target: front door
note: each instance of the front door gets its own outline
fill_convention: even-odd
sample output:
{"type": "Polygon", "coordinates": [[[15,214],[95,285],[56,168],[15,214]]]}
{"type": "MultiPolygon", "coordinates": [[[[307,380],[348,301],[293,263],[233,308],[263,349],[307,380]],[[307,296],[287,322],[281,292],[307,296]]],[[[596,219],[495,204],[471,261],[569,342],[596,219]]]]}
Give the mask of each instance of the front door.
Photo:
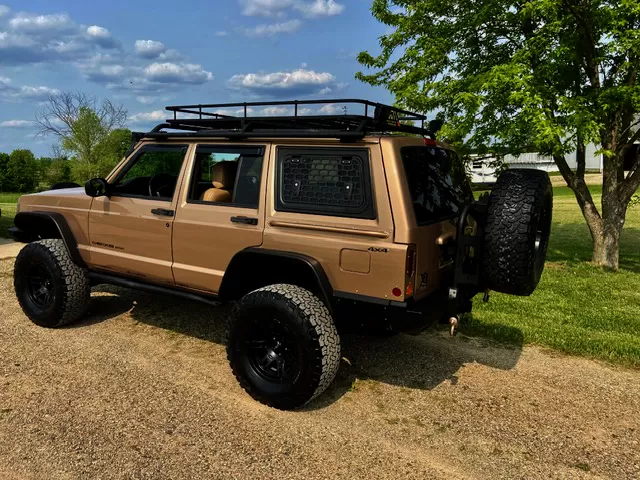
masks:
{"type": "Polygon", "coordinates": [[[155,282],[173,284],[171,238],[178,194],[183,174],[182,169],[188,147],[184,145],[148,145],[140,148],[110,182],[110,196],[95,198],[89,214],[90,257],[92,266],[119,273],[139,277],[155,282]]]}
{"type": "Polygon", "coordinates": [[[234,255],[245,248],[262,245],[264,218],[265,166],[269,151],[269,145],[198,145],[190,174],[180,195],[180,201],[173,228],[174,277],[177,285],[217,293],[226,269],[234,255]]]}

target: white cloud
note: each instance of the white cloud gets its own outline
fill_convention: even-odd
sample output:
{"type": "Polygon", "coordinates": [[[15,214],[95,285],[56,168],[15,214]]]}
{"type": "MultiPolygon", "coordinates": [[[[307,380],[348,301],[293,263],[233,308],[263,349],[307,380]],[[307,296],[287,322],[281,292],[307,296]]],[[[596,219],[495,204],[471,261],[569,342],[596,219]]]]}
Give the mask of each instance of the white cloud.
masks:
{"type": "Polygon", "coordinates": [[[16,100],[16,101],[25,99],[30,100],[44,100],[50,95],[59,93],[59,90],[44,86],[28,86],[24,85],[20,86],[14,86],[9,78],[5,77],[0,77],[0,98],[10,100],[16,100]]]}
{"type": "Polygon", "coordinates": [[[16,96],[16,97],[30,99],[46,99],[48,96],[53,95],[60,93],[57,89],[44,86],[21,86],[16,96]]]}
{"type": "Polygon", "coordinates": [[[329,115],[333,115],[341,113],[344,113],[344,110],[340,107],[334,104],[328,104],[318,109],[318,113],[323,114],[329,115]]]}
{"type": "Polygon", "coordinates": [[[340,15],[346,7],[335,0],[240,0],[243,15],[248,16],[279,17],[285,17],[287,13],[294,10],[297,11],[307,18],[314,18],[340,15]]]}
{"type": "Polygon", "coordinates": [[[224,37],[228,35],[228,32],[224,30],[220,30],[222,31],[217,31],[215,32],[215,36],[222,37],[224,37]]]}
{"type": "Polygon", "coordinates": [[[162,42],[151,40],[136,40],[135,45],[135,52],[140,56],[144,58],[156,58],[167,50],[166,46],[162,42]]]}
{"type": "Polygon", "coordinates": [[[65,12],[60,14],[42,15],[20,14],[9,21],[10,27],[14,30],[27,33],[43,34],[48,33],[65,31],[73,28],[75,24],[65,12]]]}
{"type": "Polygon", "coordinates": [[[109,30],[100,26],[95,25],[88,27],[86,31],[87,35],[90,40],[104,48],[120,48],[121,46],[120,42],[114,38],[109,30]]]}
{"type": "Polygon", "coordinates": [[[283,93],[290,94],[298,93],[302,95],[314,93],[318,93],[327,88],[332,88],[336,86],[334,74],[326,72],[316,72],[312,70],[302,69],[286,72],[260,73],[254,73],[235,75],[228,82],[229,86],[235,89],[240,89],[249,91],[259,94],[278,95],[283,93]]]}
{"type": "Polygon", "coordinates": [[[200,84],[213,79],[212,73],[205,70],[199,65],[195,64],[177,64],[168,62],[166,63],[154,63],[145,68],[144,72],[145,78],[151,81],[163,83],[179,83],[200,84]]]}
{"type": "MultiPolygon", "coordinates": [[[[66,13],[43,15],[28,13],[14,13],[2,8],[7,17],[4,30],[0,26],[0,68],[32,64],[65,64],[78,71],[88,80],[111,89],[134,92],[139,96],[153,96],[188,85],[202,84],[212,79],[214,75],[201,65],[189,61],[179,52],[156,40],[138,40],[127,48],[104,25],[79,25],[66,13]]],[[[42,86],[8,86],[0,84],[0,96],[4,99],[42,99],[58,90],[42,86]]],[[[65,68],[59,65],[55,68],[65,68]]]]}
{"type": "Polygon", "coordinates": [[[292,108],[284,107],[272,106],[270,107],[265,107],[261,113],[266,116],[276,116],[293,115],[294,111],[292,108]]]}
{"type": "Polygon", "coordinates": [[[282,33],[290,33],[294,32],[300,28],[303,22],[297,19],[296,19],[279,23],[269,24],[261,24],[254,27],[240,29],[240,32],[247,36],[257,37],[272,36],[282,33]]]}
{"type": "Polygon", "coordinates": [[[0,17],[7,15],[11,11],[9,7],[5,5],[0,4],[0,17]]]}
{"type": "Polygon", "coordinates": [[[279,15],[285,10],[289,8],[294,4],[294,0],[241,0],[240,2],[243,7],[242,14],[248,16],[262,16],[269,17],[279,15]]]}
{"type": "Polygon", "coordinates": [[[29,128],[34,126],[34,122],[33,121],[23,120],[8,120],[0,123],[0,127],[9,128],[29,128]]]}
{"type": "Polygon", "coordinates": [[[149,105],[155,102],[156,101],[156,97],[150,96],[137,96],[136,99],[138,102],[144,105],[149,105]]]}
{"type": "Polygon", "coordinates": [[[139,123],[160,122],[165,121],[169,116],[169,112],[162,110],[156,110],[149,112],[143,112],[132,115],[129,120],[132,123],[139,123]]]}
{"type": "Polygon", "coordinates": [[[94,25],[87,28],[87,33],[90,37],[99,38],[110,38],[111,34],[108,29],[98,26],[94,25]]]}
{"type": "Polygon", "coordinates": [[[114,38],[106,28],[95,25],[87,27],[78,25],[65,13],[42,15],[20,13],[9,20],[9,30],[0,33],[0,65],[14,65],[40,63],[51,63],[60,61],[74,62],[88,58],[97,48],[116,49],[121,48],[120,42],[114,38]]]}
{"type": "Polygon", "coordinates": [[[311,2],[299,2],[294,5],[294,8],[302,13],[306,18],[314,18],[326,16],[333,16],[340,15],[345,9],[344,5],[338,3],[334,0],[315,0],[311,2]]]}

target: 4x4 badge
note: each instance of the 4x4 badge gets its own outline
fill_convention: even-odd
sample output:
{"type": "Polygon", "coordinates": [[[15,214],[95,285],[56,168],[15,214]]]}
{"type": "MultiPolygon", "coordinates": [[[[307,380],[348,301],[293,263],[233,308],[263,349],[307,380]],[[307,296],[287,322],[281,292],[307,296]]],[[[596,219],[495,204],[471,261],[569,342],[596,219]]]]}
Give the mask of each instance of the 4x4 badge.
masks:
{"type": "Polygon", "coordinates": [[[368,251],[373,252],[384,253],[388,253],[389,250],[386,248],[370,247],[368,250],[368,251]]]}

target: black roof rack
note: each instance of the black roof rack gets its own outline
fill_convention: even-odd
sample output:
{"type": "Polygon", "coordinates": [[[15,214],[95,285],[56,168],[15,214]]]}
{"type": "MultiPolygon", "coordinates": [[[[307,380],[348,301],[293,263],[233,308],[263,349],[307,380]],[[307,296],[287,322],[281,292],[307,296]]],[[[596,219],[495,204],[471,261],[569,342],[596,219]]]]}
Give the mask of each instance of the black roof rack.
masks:
{"type": "Polygon", "coordinates": [[[174,106],[167,106],[166,110],[173,113],[173,117],[158,125],[143,137],[162,138],[170,135],[218,137],[237,139],[267,137],[292,138],[337,138],[344,141],[360,139],[369,134],[399,132],[422,135],[435,138],[435,134],[424,127],[425,116],[391,106],[360,99],[334,99],[330,100],[307,100],[206,104],[174,106]],[[285,108],[290,115],[268,115],[270,107],[278,107],[273,109],[276,114],[279,110],[285,108]],[[235,116],[220,112],[221,109],[234,109],[235,116]],[[263,107],[262,115],[255,115],[254,110],[258,107],[263,107]],[[182,131],[188,133],[166,132],[167,129],[182,131]],[[317,107],[313,111],[310,106],[317,107]],[[414,124],[401,123],[407,121],[414,124]]]}

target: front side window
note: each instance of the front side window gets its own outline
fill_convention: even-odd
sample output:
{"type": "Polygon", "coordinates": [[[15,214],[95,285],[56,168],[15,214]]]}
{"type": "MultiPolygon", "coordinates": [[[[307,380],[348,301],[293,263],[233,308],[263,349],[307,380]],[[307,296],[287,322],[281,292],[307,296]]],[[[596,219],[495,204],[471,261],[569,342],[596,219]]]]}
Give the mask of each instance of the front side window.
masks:
{"type": "Polygon", "coordinates": [[[454,152],[442,148],[425,146],[401,147],[401,156],[404,168],[416,218],[418,225],[423,225],[439,221],[443,219],[456,217],[462,206],[473,201],[473,196],[463,164],[454,152]]]}
{"type": "Polygon", "coordinates": [[[169,146],[165,147],[149,146],[141,149],[121,174],[117,178],[112,187],[112,195],[121,196],[129,196],[171,201],[174,195],[178,179],[187,150],[187,146],[169,146]]]}
{"type": "Polygon", "coordinates": [[[264,147],[233,147],[211,146],[199,146],[196,151],[196,156],[189,196],[190,203],[218,203],[251,208],[258,208],[260,193],[260,184],[264,152],[264,147]]]}
{"type": "Polygon", "coordinates": [[[277,211],[304,213],[359,218],[374,219],[375,215],[372,197],[368,152],[360,149],[321,148],[304,150],[284,148],[278,150],[278,195],[276,205],[277,211]]]}

